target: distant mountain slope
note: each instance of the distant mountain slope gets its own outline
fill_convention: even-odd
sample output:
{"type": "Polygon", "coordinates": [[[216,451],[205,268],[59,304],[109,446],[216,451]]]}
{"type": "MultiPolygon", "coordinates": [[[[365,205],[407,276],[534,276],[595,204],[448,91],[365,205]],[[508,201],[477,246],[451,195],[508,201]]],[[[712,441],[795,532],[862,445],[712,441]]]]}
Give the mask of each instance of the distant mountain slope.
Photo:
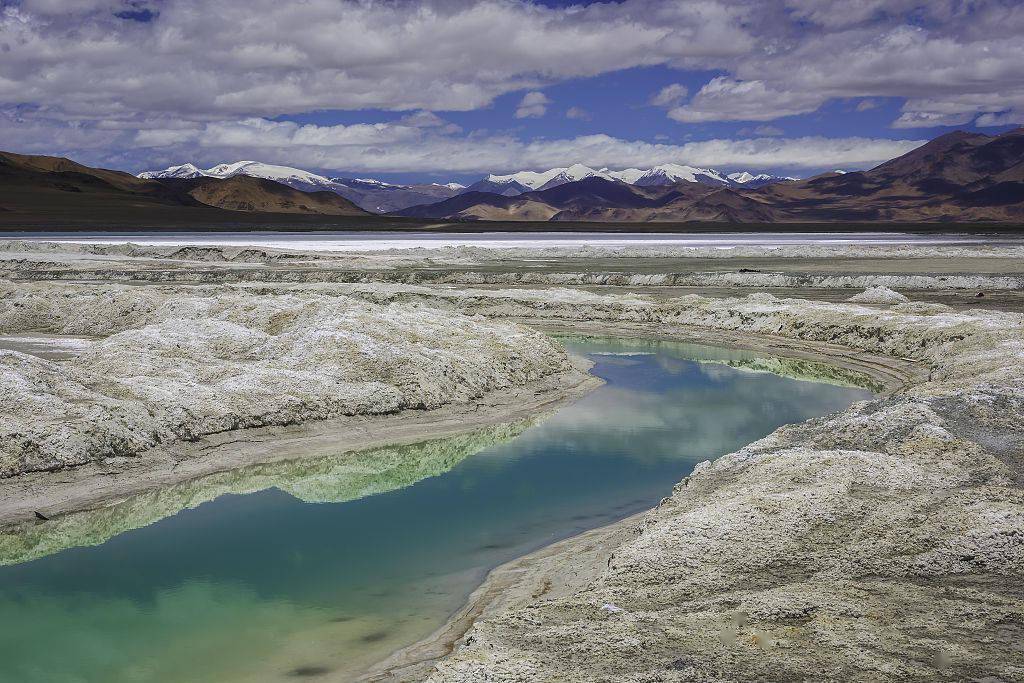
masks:
{"type": "Polygon", "coordinates": [[[991,136],[957,131],[941,136],[910,152],[864,172],[830,173],[800,182],[769,186],[761,190],[763,197],[781,210],[798,213],[804,220],[959,221],[989,221],[1004,222],[1024,220],[1024,181],[1019,177],[1024,160],[1024,127],[996,136],[991,136]]]}
{"type": "MultiPolygon", "coordinates": [[[[671,186],[641,187],[614,180],[593,176],[579,181],[561,184],[548,189],[509,196],[483,192],[469,192],[435,204],[413,207],[397,212],[396,215],[434,219],[446,218],[492,220],[603,220],[599,216],[601,210],[616,209],[652,209],[680,196],[682,191],[671,186]]],[[[687,183],[687,191],[697,194],[714,191],[711,187],[687,183]]]]}
{"type": "Polygon", "coordinates": [[[132,213],[206,207],[223,209],[234,212],[252,212],[352,216],[366,216],[366,212],[334,193],[322,192],[307,193],[273,181],[245,176],[217,178],[203,176],[192,178],[144,179],[120,172],[89,167],[60,157],[31,156],[0,152],[0,210],[33,218],[58,213],[82,212],[84,218],[121,212],[132,213]]]}
{"type": "Polygon", "coordinates": [[[496,194],[504,196],[513,196],[532,191],[532,189],[513,180],[498,182],[485,178],[465,188],[464,193],[477,193],[482,192],[496,194]]]}
{"type": "Polygon", "coordinates": [[[242,175],[238,175],[222,179],[218,178],[173,179],[158,181],[173,187],[180,185],[181,190],[203,204],[234,211],[336,215],[354,216],[368,213],[338,194],[326,191],[304,192],[274,181],[242,175]]]}
{"type": "Polygon", "coordinates": [[[666,164],[646,169],[633,168],[617,171],[606,168],[598,170],[579,164],[539,171],[521,171],[505,175],[490,174],[467,187],[457,183],[431,183],[404,185],[383,182],[375,179],[331,177],[296,168],[253,161],[240,161],[232,163],[222,163],[203,170],[190,162],[157,171],[144,171],[137,176],[144,179],[193,179],[203,177],[227,178],[243,175],[272,180],[306,192],[330,191],[349,199],[362,208],[375,213],[395,212],[412,206],[438,202],[466,192],[486,192],[508,196],[552,189],[561,185],[594,177],[640,186],[665,186],[684,181],[718,186],[757,187],[790,179],[764,174],[754,175],[746,171],[726,176],[716,170],[676,164],[666,164]]]}
{"type": "Polygon", "coordinates": [[[805,222],[859,221],[1008,222],[1024,220],[1024,127],[995,137],[958,131],[940,137],[904,155],[864,172],[832,172],[802,181],[741,173],[725,177],[710,170],[678,166],[657,167],[657,172],[638,175],[639,168],[621,172],[632,184],[614,178],[614,173],[602,168],[601,174],[510,197],[477,192],[435,204],[412,207],[397,214],[435,219],[490,220],[546,220],[640,221],[805,222]]]}
{"type": "Polygon", "coordinates": [[[365,210],[377,213],[384,213],[418,204],[433,202],[450,197],[463,190],[463,186],[458,183],[402,185],[387,183],[372,179],[356,179],[326,176],[296,168],[253,161],[219,164],[204,170],[189,162],[158,171],[146,171],[139,174],[138,178],[151,179],[194,179],[204,177],[223,178],[246,176],[270,180],[306,192],[328,191],[344,197],[365,210]]]}

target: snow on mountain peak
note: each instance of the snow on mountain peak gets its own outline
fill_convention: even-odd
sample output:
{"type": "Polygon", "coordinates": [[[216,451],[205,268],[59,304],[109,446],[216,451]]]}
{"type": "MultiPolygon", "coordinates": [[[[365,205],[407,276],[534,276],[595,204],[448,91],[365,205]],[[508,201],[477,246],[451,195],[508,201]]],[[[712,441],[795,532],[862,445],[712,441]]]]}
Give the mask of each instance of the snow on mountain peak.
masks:
{"type": "Polygon", "coordinates": [[[485,179],[490,182],[501,184],[510,184],[516,182],[533,190],[537,190],[557,179],[560,183],[577,181],[600,174],[593,169],[582,164],[574,164],[568,167],[553,168],[543,172],[525,171],[504,175],[489,174],[485,179]]]}
{"type": "Polygon", "coordinates": [[[368,178],[356,178],[355,181],[361,183],[374,185],[382,187],[395,187],[395,185],[381,181],[376,179],[368,178]]]}
{"type": "Polygon", "coordinates": [[[140,178],[193,178],[202,176],[220,178],[228,178],[238,175],[244,175],[281,182],[288,184],[295,183],[316,187],[328,187],[333,183],[326,177],[296,168],[269,164],[250,160],[231,163],[223,163],[204,170],[190,163],[170,167],[162,171],[149,171],[138,174],[140,178]]]}
{"type": "Polygon", "coordinates": [[[670,182],[686,181],[691,182],[710,182],[728,185],[729,181],[716,170],[677,164],[663,164],[652,168],[634,184],[662,184],[666,180],[670,182]]]}
{"type": "Polygon", "coordinates": [[[140,173],[138,177],[146,179],[159,178],[193,178],[201,176],[205,174],[197,167],[189,162],[184,164],[170,167],[162,171],[149,171],[140,173]]]}
{"type": "Polygon", "coordinates": [[[643,176],[649,171],[636,168],[630,168],[619,171],[614,171],[606,167],[597,172],[600,176],[619,180],[628,184],[634,184],[643,176]]]}
{"type": "Polygon", "coordinates": [[[596,170],[582,164],[574,164],[567,167],[550,169],[542,172],[526,171],[503,175],[490,174],[485,179],[492,183],[509,185],[517,183],[532,190],[548,189],[566,183],[590,177],[598,177],[641,186],[669,185],[679,182],[689,182],[715,185],[756,187],[780,180],[796,180],[792,178],[782,178],[766,174],[754,174],[747,171],[737,172],[726,175],[714,169],[669,163],[647,169],[631,168],[616,171],[606,167],[596,170]]]}
{"type": "Polygon", "coordinates": [[[746,171],[726,175],[728,179],[736,183],[745,184],[758,177],[746,171]]]}

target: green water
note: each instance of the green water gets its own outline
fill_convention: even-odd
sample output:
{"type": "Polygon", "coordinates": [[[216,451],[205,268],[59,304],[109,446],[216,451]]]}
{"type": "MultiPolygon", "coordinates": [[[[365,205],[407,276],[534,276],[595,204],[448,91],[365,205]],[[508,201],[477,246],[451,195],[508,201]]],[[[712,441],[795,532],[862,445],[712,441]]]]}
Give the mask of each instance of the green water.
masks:
{"type": "Polygon", "coordinates": [[[783,425],[837,410],[871,395],[867,390],[807,379],[849,384],[851,377],[812,364],[780,362],[743,353],[672,344],[569,339],[570,349],[589,356],[607,385],[552,415],[416,445],[251,467],[174,486],[100,510],[33,524],[18,532],[0,536],[0,642],[0,681],[23,683],[347,680],[391,651],[429,634],[460,606],[491,567],[554,541],[651,507],[699,462],[737,449],[783,425]]]}

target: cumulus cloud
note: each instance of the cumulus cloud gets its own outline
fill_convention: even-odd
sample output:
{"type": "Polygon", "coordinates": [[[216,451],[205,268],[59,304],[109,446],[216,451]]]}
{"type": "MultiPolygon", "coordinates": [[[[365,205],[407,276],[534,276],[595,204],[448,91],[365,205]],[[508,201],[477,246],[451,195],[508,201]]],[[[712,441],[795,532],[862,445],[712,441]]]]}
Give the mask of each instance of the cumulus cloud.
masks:
{"type": "Polygon", "coordinates": [[[669,117],[681,122],[699,122],[732,120],[743,121],[765,121],[816,110],[827,98],[819,93],[779,90],[761,80],[742,81],[726,77],[716,77],[703,86],[687,104],[669,110],[669,117]]]}
{"type": "Polygon", "coordinates": [[[152,21],[141,22],[118,16],[140,8],[138,1],[33,0],[0,4],[0,102],[50,104],[84,116],[173,111],[187,117],[238,115],[274,116],[322,109],[469,110],[489,105],[497,95],[625,68],[738,54],[754,41],[737,20],[737,11],[716,3],[670,6],[645,0],[567,8],[552,8],[527,2],[424,0],[396,3],[372,3],[355,0],[307,0],[298,4],[272,0],[165,0],[153,6],[152,21]]]}
{"type": "MultiPolygon", "coordinates": [[[[665,87],[649,100],[678,122],[743,121],[762,122],[815,111],[829,100],[897,98],[904,104],[893,126],[907,129],[937,125],[1005,125],[1024,120],[1024,2],[1007,0],[706,0],[682,3],[640,0],[554,7],[527,0],[413,0],[380,4],[355,0],[305,0],[300,4],[269,0],[49,0],[0,2],[0,132],[21,150],[72,154],[124,164],[200,153],[209,144],[209,156],[236,149],[243,158],[295,145],[296,161],[328,168],[409,170],[423,168],[416,146],[441,155],[435,170],[487,169],[486,161],[513,162],[524,158],[527,141],[470,131],[463,137],[443,113],[484,108],[506,93],[527,92],[516,115],[541,116],[550,104],[540,90],[554,83],[654,65],[715,74],[691,96],[680,82],[665,87]],[[382,125],[300,126],[275,120],[284,115],[334,109],[395,111],[395,119],[382,125]],[[456,162],[446,149],[468,156],[456,162]]],[[[662,152],[620,140],[612,146],[622,161],[662,152]]],[[[856,166],[855,153],[837,142],[828,148],[830,164],[856,166]]],[[[902,142],[874,141],[868,149],[894,151],[902,142]]],[[[589,144],[574,138],[566,153],[590,150],[589,144]]],[[[799,160],[797,146],[775,150],[799,160]]],[[[697,163],[697,159],[675,156],[667,160],[697,163]]],[[[771,136],[753,131],[758,141],[771,136]]]]}
{"type": "Polygon", "coordinates": [[[550,99],[540,91],[532,91],[525,94],[517,107],[515,114],[515,118],[538,118],[544,116],[550,103],[550,99]]]}
{"type": "Polygon", "coordinates": [[[895,128],[913,128],[943,126],[952,126],[966,124],[972,120],[973,115],[966,113],[946,113],[926,111],[912,111],[904,111],[891,125],[895,128]]]}
{"type": "Polygon", "coordinates": [[[976,125],[983,127],[1013,125],[1019,125],[1024,124],[1024,110],[1017,112],[1011,111],[995,113],[987,113],[980,116],[975,120],[976,125]]]}
{"type": "Polygon", "coordinates": [[[253,157],[267,162],[342,172],[428,172],[477,173],[549,168],[579,161],[593,167],[647,167],[668,162],[718,167],[818,169],[828,167],[864,168],[914,149],[924,141],[857,138],[832,139],[823,137],[720,139],[675,144],[624,139],[603,134],[528,141],[508,134],[467,134],[453,130],[443,118],[427,126],[421,125],[426,117],[397,117],[392,121],[372,124],[322,125],[270,120],[256,117],[190,124],[167,118],[153,118],[125,128],[48,119],[21,121],[9,113],[0,117],[0,138],[13,140],[13,131],[30,132],[21,151],[44,153],[53,142],[75,151],[73,156],[87,163],[124,166],[139,171],[190,161],[206,166],[225,161],[253,157]]]}
{"type": "Polygon", "coordinates": [[[710,166],[730,166],[816,168],[824,166],[864,167],[875,164],[913,149],[924,141],[854,138],[832,139],[816,137],[792,138],[717,139],[676,145],[624,139],[602,134],[529,141],[506,135],[478,136],[449,136],[434,130],[408,127],[399,121],[369,127],[360,125],[326,127],[258,119],[206,124],[190,141],[198,152],[215,155],[210,160],[242,157],[245,151],[258,150],[260,158],[321,168],[361,171],[423,171],[476,172],[554,167],[569,162],[581,162],[596,167],[648,166],[671,162],[710,166]]]}
{"type": "Polygon", "coordinates": [[[688,95],[688,88],[684,85],[677,83],[673,83],[662,88],[650,98],[650,104],[662,107],[674,107],[679,105],[682,99],[688,95]]]}
{"type": "MultiPolygon", "coordinates": [[[[687,89],[679,83],[668,86],[651,100],[681,121],[762,120],[812,111],[829,98],[909,97],[919,99],[997,95],[984,114],[1021,110],[1024,5],[1014,0],[933,0],[703,0],[683,4],[641,0],[555,8],[530,2],[423,0],[395,3],[325,0],[283,3],[272,0],[162,0],[23,0],[0,4],[0,104],[57,107],[81,117],[118,117],[172,112],[182,118],[278,115],[328,109],[469,110],[487,106],[499,95],[623,69],[654,65],[724,72],[702,87],[691,104],[681,105],[687,89]]],[[[903,123],[916,120],[912,108],[903,123]]]]}

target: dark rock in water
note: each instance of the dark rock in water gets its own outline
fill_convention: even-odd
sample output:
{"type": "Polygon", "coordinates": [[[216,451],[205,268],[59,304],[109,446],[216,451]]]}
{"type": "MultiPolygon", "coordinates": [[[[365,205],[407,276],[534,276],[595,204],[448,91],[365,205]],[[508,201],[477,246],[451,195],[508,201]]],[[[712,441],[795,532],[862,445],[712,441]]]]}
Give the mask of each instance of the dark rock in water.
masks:
{"type": "Polygon", "coordinates": [[[978,292],[975,296],[975,298],[981,298],[985,297],[985,296],[984,292],[978,292]]]}
{"type": "Polygon", "coordinates": [[[49,520],[49,518],[38,511],[34,511],[34,514],[36,518],[40,520],[47,521],[49,520]]]}
{"type": "Polygon", "coordinates": [[[312,665],[314,666],[302,666],[289,671],[288,675],[292,677],[311,677],[324,675],[330,672],[332,670],[326,667],[312,665]]]}
{"type": "Polygon", "coordinates": [[[360,638],[361,641],[367,643],[377,642],[382,640],[388,637],[390,631],[384,630],[380,630],[369,633],[365,635],[360,638]]]}

